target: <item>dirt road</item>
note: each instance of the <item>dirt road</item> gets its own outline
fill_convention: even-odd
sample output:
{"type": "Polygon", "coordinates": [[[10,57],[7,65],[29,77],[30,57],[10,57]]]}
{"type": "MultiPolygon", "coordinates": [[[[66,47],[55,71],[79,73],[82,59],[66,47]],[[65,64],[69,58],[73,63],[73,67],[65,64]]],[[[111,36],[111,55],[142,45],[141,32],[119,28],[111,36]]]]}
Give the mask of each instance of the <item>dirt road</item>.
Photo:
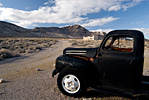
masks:
{"type": "Polygon", "coordinates": [[[50,48],[48,48],[38,53],[28,54],[30,55],[25,55],[22,57],[10,59],[9,60],[7,59],[3,61],[0,61],[0,78],[4,78],[6,81],[5,83],[1,83],[0,86],[0,100],[55,100],[60,99],[65,97],[61,95],[57,88],[56,83],[56,78],[52,79],[51,75],[53,68],[54,67],[52,67],[57,56],[61,55],[64,48],[70,45],[71,44],[67,41],[64,41],[62,40],[55,45],[54,45],[50,48]],[[36,71],[36,68],[40,68],[42,70],[40,71],[36,71]]]}

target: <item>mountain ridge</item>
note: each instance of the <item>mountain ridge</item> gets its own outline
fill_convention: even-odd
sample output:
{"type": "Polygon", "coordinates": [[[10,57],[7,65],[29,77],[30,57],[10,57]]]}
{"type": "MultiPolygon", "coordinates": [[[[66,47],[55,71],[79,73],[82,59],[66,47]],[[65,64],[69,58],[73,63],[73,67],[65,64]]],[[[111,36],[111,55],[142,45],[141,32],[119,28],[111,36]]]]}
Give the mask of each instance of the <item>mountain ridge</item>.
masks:
{"type": "Polygon", "coordinates": [[[50,38],[48,37],[55,38],[82,38],[84,36],[90,36],[100,32],[91,32],[89,31],[85,28],[80,25],[74,25],[62,27],[36,27],[32,29],[27,29],[11,23],[3,21],[0,21],[0,37],[46,37],[50,38]]]}

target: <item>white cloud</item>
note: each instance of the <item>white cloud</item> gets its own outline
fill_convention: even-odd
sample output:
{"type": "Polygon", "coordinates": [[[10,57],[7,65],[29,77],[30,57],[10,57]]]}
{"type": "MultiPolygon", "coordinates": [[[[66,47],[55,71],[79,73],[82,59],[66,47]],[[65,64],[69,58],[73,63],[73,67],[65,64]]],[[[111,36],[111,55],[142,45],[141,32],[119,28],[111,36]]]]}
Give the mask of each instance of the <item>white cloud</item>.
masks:
{"type": "Polygon", "coordinates": [[[122,4],[122,8],[125,12],[128,8],[130,8],[135,6],[142,1],[144,0],[132,0],[132,2],[129,2],[123,5],[122,4]]]}
{"type": "Polygon", "coordinates": [[[88,26],[101,26],[108,23],[116,20],[120,18],[107,17],[104,18],[94,19],[92,19],[87,21],[87,22],[83,24],[81,25],[85,27],[88,26]]]}
{"type": "Polygon", "coordinates": [[[1,6],[4,4],[0,3],[0,7],[1,6]]]}
{"type": "Polygon", "coordinates": [[[89,31],[98,32],[104,32],[108,33],[114,29],[98,29],[96,30],[91,30],[89,31]]]}
{"type": "Polygon", "coordinates": [[[108,8],[108,11],[117,11],[122,8],[121,7],[120,5],[114,5],[116,6],[112,6],[108,8]]]}
{"type": "Polygon", "coordinates": [[[51,4],[55,3],[55,0],[48,0],[48,1],[43,4],[45,5],[51,4]]]}
{"type": "Polygon", "coordinates": [[[46,5],[50,3],[54,3],[54,5],[52,6],[40,7],[36,10],[30,11],[26,11],[10,8],[0,7],[0,20],[15,21],[19,25],[27,27],[27,26],[39,23],[55,23],[59,24],[64,23],[70,23],[81,24],[81,23],[87,26],[95,24],[99,26],[109,22],[113,21],[119,18],[115,18],[111,17],[109,18],[91,19],[87,18],[87,14],[96,13],[101,11],[102,10],[107,11],[111,11],[126,10],[129,8],[134,6],[140,2],[142,0],[49,0],[49,1],[44,4],[46,5]],[[99,24],[96,22],[100,22],[99,24]]]}
{"type": "Polygon", "coordinates": [[[29,7],[25,7],[26,10],[29,10],[31,8],[29,7]]]}

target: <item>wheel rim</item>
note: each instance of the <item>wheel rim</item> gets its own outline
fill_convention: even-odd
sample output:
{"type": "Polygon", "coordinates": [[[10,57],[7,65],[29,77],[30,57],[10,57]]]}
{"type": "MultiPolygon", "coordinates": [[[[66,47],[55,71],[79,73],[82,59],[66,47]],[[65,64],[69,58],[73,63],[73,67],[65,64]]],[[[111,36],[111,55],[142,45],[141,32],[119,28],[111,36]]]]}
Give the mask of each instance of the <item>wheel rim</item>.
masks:
{"type": "Polygon", "coordinates": [[[65,91],[71,94],[77,93],[79,91],[80,87],[80,82],[78,78],[76,76],[72,75],[67,75],[63,77],[62,82],[62,86],[65,91]]]}

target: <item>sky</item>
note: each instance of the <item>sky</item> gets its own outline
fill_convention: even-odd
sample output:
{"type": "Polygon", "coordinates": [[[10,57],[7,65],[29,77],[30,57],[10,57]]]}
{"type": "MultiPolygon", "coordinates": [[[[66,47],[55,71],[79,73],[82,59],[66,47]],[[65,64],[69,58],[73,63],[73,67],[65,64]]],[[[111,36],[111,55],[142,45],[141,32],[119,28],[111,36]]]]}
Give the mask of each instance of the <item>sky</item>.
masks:
{"type": "Polygon", "coordinates": [[[149,39],[149,26],[148,28],[149,22],[149,0],[0,0],[0,21],[5,21],[10,22],[25,28],[31,29],[37,27],[62,27],[70,25],[80,25],[91,31],[97,31],[104,32],[102,31],[108,32],[112,30],[125,29],[134,29],[142,31],[147,39],[149,39]]]}

